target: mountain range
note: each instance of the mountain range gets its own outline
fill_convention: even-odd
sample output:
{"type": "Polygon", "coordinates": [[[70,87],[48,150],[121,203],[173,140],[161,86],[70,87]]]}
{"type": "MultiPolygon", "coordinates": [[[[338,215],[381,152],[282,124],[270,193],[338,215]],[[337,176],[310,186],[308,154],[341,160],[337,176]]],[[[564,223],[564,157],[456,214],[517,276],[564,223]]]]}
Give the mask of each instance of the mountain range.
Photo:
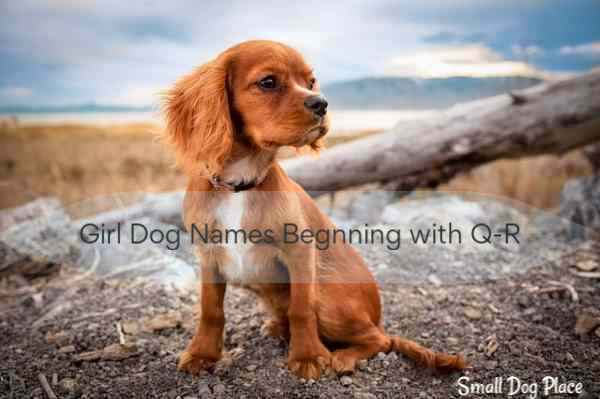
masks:
{"type": "Polygon", "coordinates": [[[91,113],[114,112],[139,112],[152,111],[156,109],[156,107],[149,106],[136,106],[114,105],[107,105],[92,103],[88,103],[84,104],[51,106],[42,105],[38,106],[12,105],[0,106],[0,114],[17,114],[40,113],[91,113]]]}
{"type": "Polygon", "coordinates": [[[541,83],[540,79],[528,77],[494,77],[482,78],[460,77],[421,79],[393,77],[373,77],[347,81],[343,81],[324,85],[322,89],[331,107],[337,109],[436,109],[445,108],[455,104],[526,88],[541,83]]]}
{"type": "MultiPolygon", "coordinates": [[[[421,79],[394,77],[370,77],[354,80],[342,81],[324,85],[322,89],[331,107],[335,109],[440,109],[459,103],[509,92],[513,90],[523,89],[541,83],[540,79],[528,77],[494,77],[482,78],[460,77],[421,79]]],[[[105,105],[93,103],[59,106],[0,106],[0,114],[57,113],[143,112],[156,110],[157,106],[135,106],[105,105]]]]}

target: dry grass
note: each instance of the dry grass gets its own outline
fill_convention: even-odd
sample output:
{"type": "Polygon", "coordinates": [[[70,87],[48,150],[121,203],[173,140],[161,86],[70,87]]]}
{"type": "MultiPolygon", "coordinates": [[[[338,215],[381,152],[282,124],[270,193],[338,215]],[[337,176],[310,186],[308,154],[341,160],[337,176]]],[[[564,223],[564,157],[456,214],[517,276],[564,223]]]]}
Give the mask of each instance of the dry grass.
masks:
{"type": "MultiPolygon", "coordinates": [[[[185,177],[175,169],[172,153],[157,137],[157,127],[149,124],[132,124],[101,127],[71,124],[67,125],[51,125],[23,126],[11,129],[0,129],[0,208],[16,206],[40,196],[56,196],[68,204],[97,196],[125,192],[152,192],[179,189],[185,187],[185,177]]],[[[457,177],[439,189],[475,192],[513,198],[535,206],[547,208],[557,206],[560,188],[568,178],[590,174],[593,169],[579,150],[562,157],[547,156],[517,160],[501,160],[481,167],[466,175],[457,177]]],[[[326,138],[329,147],[372,134],[378,131],[368,130],[355,133],[337,133],[326,138]]],[[[283,156],[293,156],[294,152],[290,151],[283,156]]]]}
{"type": "Polygon", "coordinates": [[[575,150],[560,157],[549,155],[510,160],[499,160],[475,169],[469,173],[456,177],[448,183],[439,187],[437,190],[481,193],[487,195],[513,199],[538,208],[550,209],[558,206],[560,198],[560,192],[565,182],[569,179],[592,174],[593,170],[590,162],[586,159],[581,150],[575,150]]]}
{"type": "Polygon", "coordinates": [[[107,127],[96,127],[73,125],[51,126],[30,126],[0,131],[0,208],[11,207],[28,201],[36,197],[49,195],[58,196],[67,204],[96,196],[124,192],[172,190],[184,186],[186,180],[174,167],[174,159],[166,147],[157,139],[155,126],[136,124],[107,127]]]}

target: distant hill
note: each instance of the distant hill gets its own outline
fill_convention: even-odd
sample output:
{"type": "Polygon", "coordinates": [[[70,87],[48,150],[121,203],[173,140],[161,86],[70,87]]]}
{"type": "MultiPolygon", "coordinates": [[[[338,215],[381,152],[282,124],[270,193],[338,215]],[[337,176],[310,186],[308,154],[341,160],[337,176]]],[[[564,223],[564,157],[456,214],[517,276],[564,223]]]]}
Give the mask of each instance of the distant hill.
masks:
{"type": "Polygon", "coordinates": [[[0,106],[0,114],[18,114],[41,113],[90,113],[113,112],[135,112],[152,111],[154,108],[150,106],[132,106],[110,105],[104,105],[92,103],[87,104],[56,106],[24,106],[18,105],[0,106]]]}
{"type": "MultiPolygon", "coordinates": [[[[525,77],[508,77],[478,78],[460,77],[429,79],[420,79],[393,77],[373,77],[347,81],[342,81],[324,85],[323,91],[333,109],[434,109],[445,108],[454,104],[458,103],[505,93],[509,91],[526,88],[540,83],[541,79],[525,77]]],[[[154,111],[157,107],[147,106],[133,106],[105,105],[93,103],[86,104],[59,106],[0,106],[0,114],[57,113],[91,113],[114,112],[133,112],[154,111]]]]}
{"type": "Polygon", "coordinates": [[[496,95],[519,89],[526,88],[540,83],[541,79],[526,77],[503,77],[481,78],[460,77],[427,79],[402,78],[398,77],[374,77],[328,84],[321,88],[332,108],[339,109],[433,109],[444,108],[458,103],[496,95]]]}

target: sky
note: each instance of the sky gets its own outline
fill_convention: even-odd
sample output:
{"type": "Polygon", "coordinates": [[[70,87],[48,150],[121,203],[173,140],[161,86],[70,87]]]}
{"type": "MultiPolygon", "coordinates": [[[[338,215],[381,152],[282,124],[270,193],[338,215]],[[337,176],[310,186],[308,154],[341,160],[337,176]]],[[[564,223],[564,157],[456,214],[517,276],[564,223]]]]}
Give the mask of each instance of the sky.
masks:
{"type": "Polygon", "coordinates": [[[294,2],[281,1],[103,0],[11,0],[0,2],[0,105],[62,105],[88,103],[119,105],[156,105],[160,100],[158,94],[182,74],[212,58],[227,47],[248,39],[270,39],[283,42],[297,48],[313,66],[321,84],[369,76],[398,76],[418,78],[457,76],[537,76],[551,79],[585,71],[600,65],[600,0],[398,0],[342,1],[305,0],[294,2]]]}

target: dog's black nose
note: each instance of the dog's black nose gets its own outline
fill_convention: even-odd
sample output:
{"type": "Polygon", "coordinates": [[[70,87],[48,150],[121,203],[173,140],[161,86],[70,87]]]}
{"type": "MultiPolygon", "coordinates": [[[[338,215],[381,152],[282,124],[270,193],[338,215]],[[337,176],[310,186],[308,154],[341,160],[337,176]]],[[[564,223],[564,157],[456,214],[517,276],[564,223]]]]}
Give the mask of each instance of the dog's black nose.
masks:
{"type": "Polygon", "coordinates": [[[306,108],[310,110],[317,115],[322,117],[326,114],[327,110],[328,103],[324,96],[320,95],[315,95],[309,97],[305,99],[304,104],[306,108]]]}

